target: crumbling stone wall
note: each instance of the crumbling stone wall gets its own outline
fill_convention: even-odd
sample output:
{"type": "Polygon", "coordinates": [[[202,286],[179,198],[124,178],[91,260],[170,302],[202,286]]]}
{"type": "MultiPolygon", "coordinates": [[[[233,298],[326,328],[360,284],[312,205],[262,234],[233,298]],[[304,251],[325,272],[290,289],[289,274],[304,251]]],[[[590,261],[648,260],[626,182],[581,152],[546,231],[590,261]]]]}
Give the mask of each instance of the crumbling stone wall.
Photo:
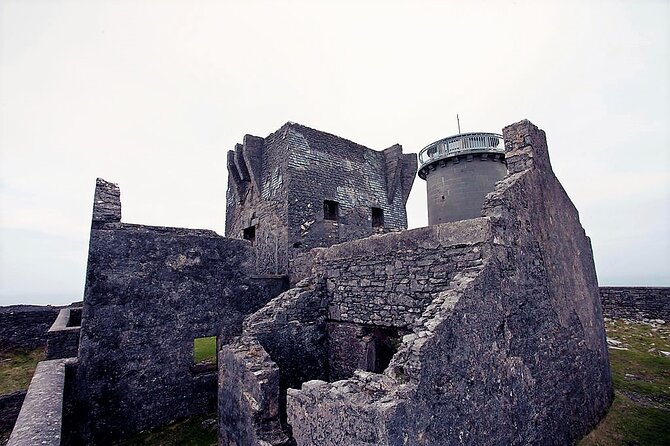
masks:
{"type": "MultiPolygon", "coordinates": [[[[472,444],[483,445],[570,444],[591,429],[604,414],[611,401],[612,391],[601,309],[590,243],[578,221],[578,214],[551,170],[544,133],[526,120],[503,129],[509,174],[484,201],[483,218],[471,221],[478,226],[479,238],[487,241],[481,245],[481,267],[458,272],[417,320],[383,374],[357,371],[351,379],[330,383],[315,380],[304,384],[300,390],[288,389],[287,416],[297,445],[427,445],[472,444]]],[[[456,223],[446,223],[444,231],[453,230],[456,223]]]]}
{"type": "MultiPolygon", "coordinates": [[[[226,397],[219,396],[220,444],[227,445],[223,438],[247,439],[238,444],[261,444],[248,432],[273,432],[278,424],[289,437],[291,430],[286,421],[286,391],[310,380],[332,381],[351,377],[356,368],[375,370],[385,361],[382,371],[396,346],[391,344],[409,331],[421,314],[431,310],[431,305],[453,281],[460,267],[465,273],[482,268],[479,252],[486,238],[480,235],[481,225],[475,221],[457,223],[450,230],[437,226],[386,234],[311,251],[311,263],[306,268],[310,277],[274,299],[247,319],[244,324],[244,338],[237,339],[220,353],[220,376],[228,376],[226,370],[240,370],[239,352],[249,348],[248,342],[257,343],[278,369],[279,414],[273,419],[246,417],[244,422],[232,423],[226,412],[229,408],[226,402],[242,400],[242,395],[253,391],[225,385],[226,397]],[[395,304],[404,297],[412,303],[400,308],[395,304]],[[390,355],[382,360],[382,352],[390,355]],[[263,428],[259,423],[274,427],[263,428]]],[[[244,370],[256,370],[254,363],[245,366],[244,370]]]]}
{"type": "Polygon", "coordinates": [[[405,205],[416,173],[416,158],[415,154],[403,155],[400,145],[378,152],[336,136],[293,123],[288,123],[265,139],[246,135],[243,143],[228,153],[228,182],[226,224],[226,236],[244,239],[244,229],[253,227],[259,269],[267,273],[288,273],[290,260],[314,247],[325,246],[370,235],[374,233],[407,228],[405,205]],[[324,219],[324,199],[338,202],[337,220],[324,219]],[[372,207],[383,211],[383,227],[373,227],[372,207]]]}
{"type": "Polygon", "coordinates": [[[284,280],[254,277],[255,265],[254,252],[249,242],[224,238],[211,231],[145,226],[121,223],[120,195],[116,186],[98,179],[94,208],[82,320],[79,362],[76,379],[80,412],[89,418],[85,441],[102,444],[191,415],[213,410],[216,405],[216,371],[202,371],[193,364],[193,343],[195,338],[218,335],[220,344],[240,334],[243,319],[285,289],[284,280]]]}
{"type": "Polygon", "coordinates": [[[434,226],[421,228],[404,233],[393,233],[355,241],[314,252],[312,272],[326,278],[329,295],[329,319],[344,322],[403,328],[409,328],[441,291],[447,287],[457,272],[465,271],[482,267],[481,246],[487,240],[482,237],[484,222],[478,220],[468,220],[447,228],[434,226]]]}
{"type": "Polygon", "coordinates": [[[220,362],[226,366],[219,369],[219,427],[219,445],[248,445],[257,444],[288,445],[289,439],[280,424],[280,398],[279,369],[255,338],[243,337],[233,344],[223,349],[220,354],[220,362]]]}
{"type": "Polygon", "coordinates": [[[623,318],[635,320],[648,319],[660,319],[666,321],[670,321],[670,287],[600,287],[600,293],[605,317],[616,319],[623,318]]]}
{"type": "MultiPolygon", "coordinates": [[[[299,387],[301,383],[314,379],[328,379],[328,344],[326,334],[327,306],[325,284],[317,279],[312,282],[306,280],[280,295],[244,321],[244,336],[236,339],[229,345],[223,346],[219,355],[219,444],[227,446],[232,438],[240,444],[262,444],[261,439],[273,445],[290,444],[290,428],[286,422],[286,388],[299,387]],[[253,394],[259,386],[277,396],[277,410],[263,410],[253,417],[246,416],[234,422],[228,413],[231,402],[240,401],[248,394],[253,394]],[[273,375],[276,367],[278,379],[267,382],[259,374],[257,380],[245,381],[238,379],[239,386],[228,386],[225,377],[232,373],[237,377],[246,369],[245,376],[258,369],[258,361],[241,357],[240,352],[254,350],[254,357],[266,355],[269,361],[263,361],[263,374],[273,375]],[[279,435],[278,427],[283,434],[279,435]]],[[[239,404],[232,409],[239,410],[239,404]]]]}

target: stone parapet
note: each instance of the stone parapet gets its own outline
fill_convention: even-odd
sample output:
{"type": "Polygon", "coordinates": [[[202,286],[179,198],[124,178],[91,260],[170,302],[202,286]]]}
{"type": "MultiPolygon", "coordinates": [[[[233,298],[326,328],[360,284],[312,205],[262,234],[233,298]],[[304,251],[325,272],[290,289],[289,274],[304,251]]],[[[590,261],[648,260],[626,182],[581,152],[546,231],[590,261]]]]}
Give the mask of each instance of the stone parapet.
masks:
{"type": "Polygon", "coordinates": [[[51,446],[59,446],[61,442],[61,435],[63,419],[63,408],[66,364],[74,362],[73,358],[43,361],[39,363],[27,392],[20,412],[7,446],[32,446],[36,445],[51,446]]]}
{"type": "Polygon", "coordinates": [[[76,307],[74,308],[67,308],[61,309],[55,321],[47,333],[47,359],[54,359],[76,357],[78,353],[79,339],[81,327],[81,317],[82,307],[76,307]]]}

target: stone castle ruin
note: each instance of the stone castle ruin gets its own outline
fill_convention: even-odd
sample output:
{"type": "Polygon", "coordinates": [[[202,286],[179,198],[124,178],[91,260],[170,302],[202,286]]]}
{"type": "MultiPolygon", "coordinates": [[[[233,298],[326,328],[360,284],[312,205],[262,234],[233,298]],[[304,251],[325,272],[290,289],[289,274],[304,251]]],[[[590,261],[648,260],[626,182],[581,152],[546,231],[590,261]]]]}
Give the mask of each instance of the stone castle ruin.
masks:
{"type": "Polygon", "coordinates": [[[66,357],[40,362],[9,444],[107,444],[196,414],[217,412],[219,445],[569,445],[590,431],[605,414],[613,395],[599,293],[590,242],[579,222],[578,213],[552,171],[544,133],[527,120],[506,127],[502,134],[470,134],[438,141],[421,152],[419,160],[396,145],[380,152],[305,126],[288,123],[265,139],[248,135],[228,155],[226,238],[211,231],[137,225],[121,222],[120,188],[102,180],[97,181],[78,349],[64,349],[66,357]],[[408,230],[405,206],[417,171],[427,182],[431,226],[408,230]],[[215,365],[193,362],[194,341],[215,335],[218,355],[215,365]]]}

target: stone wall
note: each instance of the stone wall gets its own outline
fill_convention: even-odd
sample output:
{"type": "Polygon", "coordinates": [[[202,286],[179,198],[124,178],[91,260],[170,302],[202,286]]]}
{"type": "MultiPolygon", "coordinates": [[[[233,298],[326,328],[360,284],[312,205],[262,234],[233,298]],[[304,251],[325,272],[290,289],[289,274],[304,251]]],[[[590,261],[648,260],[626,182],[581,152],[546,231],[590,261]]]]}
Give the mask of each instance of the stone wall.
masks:
{"type": "Polygon", "coordinates": [[[286,390],[290,387],[298,387],[305,381],[328,378],[328,343],[325,324],[327,312],[326,290],[323,281],[304,281],[280,295],[244,321],[244,335],[223,348],[220,353],[219,376],[219,445],[228,446],[227,440],[234,439],[241,444],[256,445],[266,441],[273,445],[284,445],[290,438],[290,428],[286,422],[286,390]],[[257,393],[256,389],[262,389],[264,394],[277,395],[277,410],[268,407],[260,411],[245,403],[241,405],[237,402],[248,400],[247,395],[257,393]],[[262,376],[279,376],[268,381],[260,378],[244,381],[240,386],[232,386],[224,378],[232,373],[236,381],[256,370],[260,377],[263,369],[262,376]],[[245,358],[242,352],[254,351],[253,358],[245,358]],[[230,409],[243,415],[235,418],[229,414],[230,409]],[[282,435],[278,433],[277,428],[281,429],[282,435]],[[253,412],[258,416],[249,416],[253,412]]]}
{"type": "Polygon", "coordinates": [[[0,395],[0,444],[4,444],[2,440],[3,438],[7,439],[14,426],[26,395],[25,389],[7,394],[0,395]]]}
{"type": "Polygon", "coordinates": [[[40,362],[37,367],[7,446],[32,446],[36,445],[57,446],[61,445],[61,436],[63,417],[63,408],[66,364],[73,361],[73,359],[60,359],[40,362]]]}
{"type": "Polygon", "coordinates": [[[17,349],[26,350],[32,350],[39,347],[45,347],[47,340],[47,332],[58,315],[59,308],[50,306],[14,305],[0,308],[0,351],[4,351],[17,349]]]}
{"type": "Polygon", "coordinates": [[[80,306],[61,309],[56,320],[48,331],[46,359],[54,359],[74,357],[78,356],[79,339],[80,335],[81,313],[82,309],[80,306]]]}
{"type": "Polygon", "coordinates": [[[405,205],[416,174],[416,156],[412,154],[402,154],[402,146],[396,145],[382,151],[376,151],[336,136],[299,125],[292,125],[287,133],[286,140],[290,148],[288,160],[289,183],[288,196],[288,218],[289,242],[297,254],[315,247],[331,246],[336,243],[362,238],[377,233],[407,228],[405,205]],[[324,199],[338,202],[338,222],[324,220],[324,199]],[[372,226],[371,211],[373,207],[383,210],[383,227],[377,228],[372,226]]]}
{"type": "Polygon", "coordinates": [[[451,226],[431,226],[407,231],[376,236],[314,251],[312,273],[325,278],[329,295],[329,320],[409,329],[441,291],[448,287],[456,273],[481,268],[482,264],[482,246],[489,234],[488,221],[477,219],[459,222],[451,226]]]}
{"type": "Polygon", "coordinates": [[[416,155],[403,153],[399,144],[379,152],[333,135],[293,123],[288,123],[265,139],[246,135],[243,144],[239,144],[228,155],[228,184],[226,222],[226,236],[244,239],[244,229],[253,227],[259,272],[288,273],[290,260],[314,247],[327,246],[343,241],[364,237],[376,233],[407,228],[405,205],[416,173],[416,155]],[[336,221],[324,218],[324,199],[338,202],[336,221]],[[379,228],[372,224],[372,207],[383,211],[383,225],[379,228]]]}
{"type": "Polygon", "coordinates": [[[635,320],[646,319],[660,319],[666,321],[670,321],[670,287],[600,287],[600,293],[605,317],[614,319],[623,318],[635,320]]]}
{"type": "MultiPolygon", "coordinates": [[[[544,133],[526,120],[503,129],[509,173],[488,196],[483,206],[483,218],[470,221],[479,227],[481,266],[458,272],[412,325],[412,332],[403,337],[397,352],[383,373],[356,371],[350,379],[335,382],[313,381],[304,383],[300,390],[288,389],[286,416],[298,445],[462,445],[519,445],[572,444],[600,421],[611,401],[612,391],[602,314],[590,243],[579,222],[578,214],[551,170],[544,133]]],[[[453,231],[457,223],[446,223],[444,231],[453,231]]],[[[418,254],[427,247],[418,246],[418,254]]]]}
{"type": "Polygon", "coordinates": [[[279,130],[264,139],[246,134],[242,143],[235,146],[235,151],[228,151],[228,186],[226,198],[226,237],[244,239],[244,228],[254,227],[254,246],[256,253],[256,268],[258,272],[275,274],[286,272],[288,261],[288,236],[286,223],[288,209],[286,171],[286,147],[281,143],[282,134],[279,130]]]}
{"type": "Polygon", "coordinates": [[[220,386],[218,399],[219,409],[219,446],[240,445],[269,444],[273,445],[288,444],[289,437],[282,430],[280,422],[280,403],[279,368],[254,338],[240,338],[235,343],[223,348],[219,356],[221,365],[219,373],[220,386]]]}
{"type": "MultiPolygon", "coordinates": [[[[255,266],[254,250],[248,241],[223,238],[212,231],[143,226],[121,223],[116,212],[106,219],[94,220],[91,235],[82,319],[79,361],[76,380],[80,413],[88,415],[86,441],[103,444],[195,414],[211,411],[216,407],[216,370],[199,368],[194,364],[193,353],[194,338],[217,336],[219,345],[240,334],[243,319],[285,289],[284,278],[253,277],[255,266]]],[[[96,208],[120,209],[120,204],[105,202],[103,195],[118,201],[118,194],[104,194],[102,190],[117,189],[114,184],[98,181],[93,216],[103,214],[96,208]]]]}

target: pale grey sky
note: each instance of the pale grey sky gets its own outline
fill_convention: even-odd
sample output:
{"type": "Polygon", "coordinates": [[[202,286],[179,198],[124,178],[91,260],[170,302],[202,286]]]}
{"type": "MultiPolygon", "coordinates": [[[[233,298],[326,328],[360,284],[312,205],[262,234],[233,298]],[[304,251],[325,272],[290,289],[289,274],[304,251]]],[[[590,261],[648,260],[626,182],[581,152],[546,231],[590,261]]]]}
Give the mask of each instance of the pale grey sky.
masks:
{"type": "MultiPolygon", "coordinates": [[[[501,131],[503,126],[527,117],[546,131],[555,172],[580,211],[582,223],[592,240],[601,285],[670,285],[670,3],[666,1],[372,1],[340,2],[309,1],[115,1],[1,0],[0,5],[0,303],[65,303],[82,298],[93,191],[96,176],[121,184],[124,222],[213,229],[224,234],[225,154],[247,133],[265,137],[288,120],[327,131],[379,150],[400,142],[406,152],[416,152],[432,141],[456,133],[455,115],[459,112],[463,131],[501,131]]],[[[417,178],[408,207],[410,228],[426,225],[425,184],[417,178]]]]}

